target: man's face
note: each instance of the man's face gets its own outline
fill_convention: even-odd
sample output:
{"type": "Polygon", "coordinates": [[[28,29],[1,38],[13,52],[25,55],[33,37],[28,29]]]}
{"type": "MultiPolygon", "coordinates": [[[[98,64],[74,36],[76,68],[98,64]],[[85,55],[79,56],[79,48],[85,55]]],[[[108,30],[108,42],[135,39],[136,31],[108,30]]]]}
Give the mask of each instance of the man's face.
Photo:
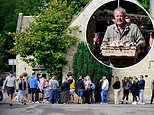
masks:
{"type": "Polygon", "coordinates": [[[69,76],[68,79],[71,80],[73,79],[72,76],[69,76]]]}
{"type": "Polygon", "coordinates": [[[103,81],[107,79],[106,78],[105,76],[101,79],[103,79],[103,81]]]}
{"type": "Polygon", "coordinates": [[[115,20],[117,25],[121,27],[124,25],[125,19],[125,15],[119,11],[117,11],[114,16],[115,16],[115,20]]]}
{"type": "Polygon", "coordinates": [[[139,80],[142,80],[144,78],[141,76],[140,75],[139,80]]]}
{"type": "Polygon", "coordinates": [[[10,73],[9,75],[12,77],[14,75],[10,73]]]}

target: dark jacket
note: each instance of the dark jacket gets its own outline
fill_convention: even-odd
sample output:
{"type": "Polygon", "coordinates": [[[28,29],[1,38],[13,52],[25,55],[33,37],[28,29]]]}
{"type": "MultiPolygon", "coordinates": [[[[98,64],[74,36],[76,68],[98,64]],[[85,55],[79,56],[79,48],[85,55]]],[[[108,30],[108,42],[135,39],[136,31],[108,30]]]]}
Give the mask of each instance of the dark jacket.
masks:
{"type": "Polygon", "coordinates": [[[114,89],[120,89],[120,81],[116,81],[116,83],[115,81],[113,85],[112,85],[114,89]]]}
{"type": "Polygon", "coordinates": [[[61,91],[69,91],[70,90],[70,86],[69,82],[63,82],[61,86],[61,91]]]}
{"type": "Polygon", "coordinates": [[[136,92],[140,92],[139,91],[138,83],[135,83],[131,84],[131,91],[132,93],[136,92]]]}
{"type": "Polygon", "coordinates": [[[76,88],[79,89],[84,89],[84,83],[82,79],[78,79],[80,80],[77,80],[76,84],[76,88]]]}
{"type": "Polygon", "coordinates": [[[128,80],[127,82],[123,82],[123,86],[122,86],[124,90],[130,90],[131,84],[128,80]]]}
{"type": "Polygon", "coordinates": [[[26,90],[26,83],[24,79],[21,79],[21,83],[19,85],[19,89],[21,90],[26,90]],[[24,85],[24,89],[23,89],[22,84],[24,85]]]}
{"type": "Polygon", "coordinates": [[[144,91],[145,84],[145,80],[140,80],[139,79],[138,84],[140,90],[143,89],[144,91]]]}

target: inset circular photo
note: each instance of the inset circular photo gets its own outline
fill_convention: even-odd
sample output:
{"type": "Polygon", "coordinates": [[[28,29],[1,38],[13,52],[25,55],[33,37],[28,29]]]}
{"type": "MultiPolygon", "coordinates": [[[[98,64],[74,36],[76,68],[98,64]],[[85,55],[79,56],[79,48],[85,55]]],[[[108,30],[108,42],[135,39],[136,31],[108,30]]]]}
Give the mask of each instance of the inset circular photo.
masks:
{"type": "Polygon", "coordinates": [[[120,1],[120,3],[117,2],[119,1],[112,1],[103,5],[96,10],[91,17],[88,23],[86,35],[87,44],[92,55],[103,64],[104,64],[110,67],[117,68],[122,68],[131,66],[137,63],[138,63],[145,58],[149,51],[151,47],[154,30],[153,29],[153,24],[151,19],[149,16],[148,12],[146,11],[140,6],[132,2],[126,1],[120,1]]]}

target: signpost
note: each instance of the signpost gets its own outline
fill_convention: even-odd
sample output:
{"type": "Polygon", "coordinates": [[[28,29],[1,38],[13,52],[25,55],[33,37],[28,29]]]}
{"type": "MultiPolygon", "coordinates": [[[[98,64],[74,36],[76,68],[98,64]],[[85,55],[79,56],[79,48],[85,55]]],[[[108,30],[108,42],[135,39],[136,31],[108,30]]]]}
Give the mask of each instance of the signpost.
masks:
{"type": "Polygon", "coordinates": [[[12,65],[12,72],[14,72],[14,67],[16,64],[16,59],[8,59],[9,63],[9,65],[12,65]]]}

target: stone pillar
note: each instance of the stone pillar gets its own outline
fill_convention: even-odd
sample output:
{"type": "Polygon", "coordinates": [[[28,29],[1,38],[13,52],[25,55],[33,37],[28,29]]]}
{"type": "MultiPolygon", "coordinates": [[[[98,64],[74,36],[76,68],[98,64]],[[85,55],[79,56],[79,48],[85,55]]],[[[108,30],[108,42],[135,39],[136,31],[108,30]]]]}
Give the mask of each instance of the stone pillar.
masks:
{"type": "Polygon", "coordinates": [[[23,17],[23,13],[19,13],[17,25],[16,32],[21,32],[22,23],[23,17]]]}
{"type": "Polygon", "coordinates": [[[150,0],[150,13],[152,18],[154,19],[154,0],[150,0]]]}

